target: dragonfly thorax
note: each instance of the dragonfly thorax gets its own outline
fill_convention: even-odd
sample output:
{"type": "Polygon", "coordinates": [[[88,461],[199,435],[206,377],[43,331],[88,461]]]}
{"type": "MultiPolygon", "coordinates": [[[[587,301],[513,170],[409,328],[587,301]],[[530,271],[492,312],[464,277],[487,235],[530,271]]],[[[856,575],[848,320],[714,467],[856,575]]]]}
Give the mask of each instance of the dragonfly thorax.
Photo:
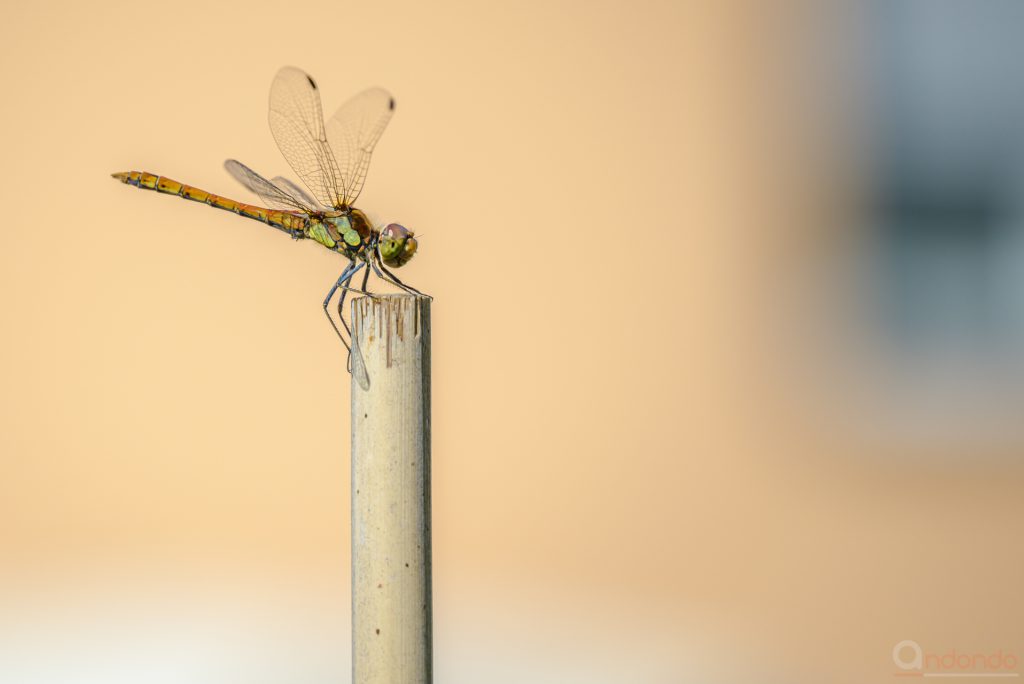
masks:
{"type": "Polygon", "coordinates": [[[348,208],[347,213],[349,219],[352,227],[364,240],[368,239],[373,231],[371,222],[363,212],[354,208],[348,208]]]}
{"type": "Polygon", "coordinates": [[[326,231],[334,243],[346,246],[346,251],[357,251],[371,236],[372,230],[365,214],[356,209],[345,209],[334,215],[326,215],[321,219],[326,231]]]}

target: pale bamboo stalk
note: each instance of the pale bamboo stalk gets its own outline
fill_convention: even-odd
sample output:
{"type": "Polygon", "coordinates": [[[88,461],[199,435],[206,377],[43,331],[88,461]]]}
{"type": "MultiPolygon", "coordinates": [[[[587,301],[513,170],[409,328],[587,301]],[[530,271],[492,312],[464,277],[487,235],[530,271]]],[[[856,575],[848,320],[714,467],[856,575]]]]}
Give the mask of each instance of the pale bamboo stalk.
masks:
{"type": "Polygon", "coordinates": [[[352,429],[352,684],[430,684],[432,680],[432,630],[430,472],[430,299],[404,295],[384,295],[373,298],[358,298],[352,303],[353,336],[370,382],[369,389],[363,389],[354,378],[351,383],[352,429]]]}

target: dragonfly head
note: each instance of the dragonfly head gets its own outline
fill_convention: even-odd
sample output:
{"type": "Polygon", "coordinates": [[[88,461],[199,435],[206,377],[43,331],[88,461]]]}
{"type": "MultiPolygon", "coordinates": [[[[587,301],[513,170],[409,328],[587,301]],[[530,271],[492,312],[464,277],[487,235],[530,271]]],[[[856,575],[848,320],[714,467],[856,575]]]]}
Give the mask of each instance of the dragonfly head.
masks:
{"type": "Polygon", "coordinates": [[[387,226],[381,231],[378,243],[378,248],[380,256],[385,265],[396,268],[405,264],[413,257],[417,250],[418,244],[412,232],[400,225],[392,223],[387,226]]]}

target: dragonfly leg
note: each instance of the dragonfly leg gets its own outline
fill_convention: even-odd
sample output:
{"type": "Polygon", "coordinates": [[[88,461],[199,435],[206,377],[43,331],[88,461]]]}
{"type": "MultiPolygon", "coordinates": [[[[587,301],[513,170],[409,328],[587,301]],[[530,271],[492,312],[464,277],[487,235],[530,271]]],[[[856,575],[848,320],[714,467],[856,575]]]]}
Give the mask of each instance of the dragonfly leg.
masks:
{"type": "Polygon", "coordinates": [[[337,305],[338,317],[342,322],[351,339],[351,330],[345,321],[344,314],[344,301],[347,292],[352,292],[369,296],[371,299],[377,296],[366,290],[370,269],[364,270],[364,277],[360,289],[356,289],[349,286],[348,283],[358,270],[364,266],[361,263],[360,266],[353,270],[346,282],[340,285],[342,292],[337,305]]]}
{"type": "Polygon", "coordinates": [[[348,291],[355,291],[348,284],[356,273],[366,265],[360,262],[358,265],[353,264],[344,281],[339,280],[337,284],[341,291],[337,306],[338,316],[341,321],[343,326],[351,339],[351,330],[344,317],[344,302],[348,291]]]}
{"type": "Polygon", "coordinates": [[[369,295],[370,294],[367,290],[367,286],[370,273],[369,267],[364,273],[364,275],[361,287],[361,291],[365,294],[369,295]]]}
{"type": "MultiPolygon", "coordinates": [[[[376,298],[379,296],[367,290],[367,284],[370,273],[370,269],[367,269],[364,273],[362,284],[359,289],[344,285],[341,288],[347,291],[365,295],[371,298],[376,298]]],[[[359,266],[362,268],[363,264],[359,266]]],[[[354,276],[355,271],[353,271],[354,276]]]]}
{"type": "MultiPolygon", "coordinates": [[[[334,291],[340,289],[341,293],[338,300],[337,307],[338,320],[342,321],[342,325],[350,340],[352,339],[352,331],[345,318],[344,311],[344,302],[348,291],[366,295],[372,299],[378,296],[366,290],[370,269],[365,270],[361,289],[350,288],[349,283],[354,276],[366,264],[362,264],[350,266],[338,281],[332,289],[324,303],[325,311],[332,325],[341,338],[341,334],[326,308],[334,291]]],[[[352,349],[342,336],[342,340],[348,351],[347,369],[351,374],[352,368],[352,349]]]]}
{"type": "MultiPolygon", "coordinates": [[[[335,289],[342,289],[339,297],[337,307],[338,317],[352,342],[351,346],[346,344],[347,353],[346,368],[349,373],[353,374],[353,351],[361,359],[360,353],[352,334],[352,330],[345,320],[344,311],[344,302],[348,291],[360,292],[349,286],[349,283],[356,273],[365,266],[365,263],[352,263],[346,270],[336,283],[335,289]]],[[[360,361],[359,372],[355,375],[361,386],[367,389],[369,381],[365,374],[365,367],[360,361]]],[[[362,293],[366,294],[366,284],[368,279],[369,269],[363,273],[362,293]]],[[[329,297],[325,302],[325,313],[327,312],[326,307],[329,302],[329,297]]],[[[328,317],[334,326],[333,320],[328,313],[328,317]]],[[[336,333],[339,328],[335,327],[336,333]]]]}
{"type": "Polygon", "coordinates": [[[374,270],[380,278],[400,288],[408,293],[430,298],[430,295],[427,295],[415,288],[404,283],[396,276],[386,268],[382,262],[378,259],[374,259],[374,270]]]}
{"type": "MultiPolygon", "coordinates": [[[[333,319],[329,312],[328,307],[336,291],[342,287],[342,298],[349,282],[354,274],[363,266],[360,264],[350,263],[345,269],[334,285],[330,289],[323,303],[323,309],[325,314],[336,333],[341,340],[348,351],[351,352],[349,344],[333,319]]],[[[351,339],[351,332],[343,317],[342,324],[351,339]]]]}

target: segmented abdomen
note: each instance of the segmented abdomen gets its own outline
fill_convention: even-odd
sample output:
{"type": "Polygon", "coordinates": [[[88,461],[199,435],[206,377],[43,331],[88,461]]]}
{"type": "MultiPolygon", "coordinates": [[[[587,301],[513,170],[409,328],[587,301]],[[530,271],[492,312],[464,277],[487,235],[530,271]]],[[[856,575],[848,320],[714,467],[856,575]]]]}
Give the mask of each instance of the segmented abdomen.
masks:
{"type": "Polygon", "coordinates": [[[111,175],[124,183],[141,188],[178,196],[191,200],[204,203],[216,208],[227,210],[271,225],[297,238],[305,237],[305,230],[308,221],[308,217],[290,212],[260,207],[235,201],[164,177],[145,172],[129,171],[111,175]]]}

